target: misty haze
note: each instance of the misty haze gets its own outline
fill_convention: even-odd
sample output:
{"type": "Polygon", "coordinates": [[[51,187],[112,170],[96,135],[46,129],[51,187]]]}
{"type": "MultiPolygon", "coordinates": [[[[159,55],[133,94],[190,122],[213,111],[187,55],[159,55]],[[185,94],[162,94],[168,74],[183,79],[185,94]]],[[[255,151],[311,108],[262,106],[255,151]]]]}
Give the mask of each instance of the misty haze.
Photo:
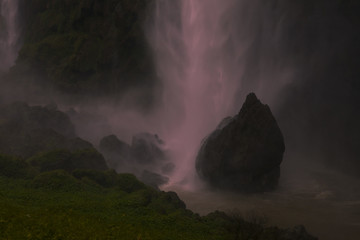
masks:
{"type": "Polygon", "coordinates": [[[291,239],[357,240],[360,235],[360,44],[360,3],[352,0],[315,0],[311,2],[276,0],[85,0],[72,1],[53,0],[0,0],[0,232],[4,239],[291,239]]]}

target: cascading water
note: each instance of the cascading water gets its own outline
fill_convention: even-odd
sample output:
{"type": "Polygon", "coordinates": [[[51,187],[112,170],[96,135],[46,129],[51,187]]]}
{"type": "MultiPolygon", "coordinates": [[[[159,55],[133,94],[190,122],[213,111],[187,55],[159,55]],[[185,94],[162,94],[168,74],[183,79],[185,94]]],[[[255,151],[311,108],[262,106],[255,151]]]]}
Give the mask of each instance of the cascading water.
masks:
{"type": "MultiPolygon", "coordinates": [[[[184,176],[194,176],[194,161],[202,139],[208,135],[224,117],[236,114],[240,107],[245,95],[251,91],[255,91],[261,99],[273,100],[273,95],[283,86],[280,76],[276,83],[271,81],[271,74],[267,74],[266,79],[262,79],[261,73],[255,78],[247,68],[255,69],[246,61],[250,51],[260,59],[259,54],[251,49],[255,43],[258,25],[267,29],[265,17],[258,13],[262,8],[260,3],[247,1],[229,0],[225,1],[211,0],[204,1],[192,0],[175,1],[161,0],[156,2],[155,19],[149,35],[150,42],[154,50],[158,76],[162,81],[162,114],[165,118],[165,130],[160,131],[174,152],[174,157],[178,167],[174,179],[180,180],[184,176]]],[[[271,42],[274,37],[270,36],[262,36],[269,37],[268,41],[271,42]]],[[[260,42],[255,48],[261,49],[261,42],[260,42]]]]}
{"type": "Polygon", "coordinates": [[[18,52],[19,45],[18,45],[20,33],[19,29],[18,20],[19,17],[18,14],[19,3],[18,0],[0,0],[0,8],[1,12],[0,23],[0,71],[4,71],[13,65],[16,59],[18,52]]]}
{"type": "Polygon", "coordinates": [[[169,122],[174,129],[170,131],[171,135],[165,137],[169,142],[169,146],[175,151],[174,155],[179,168],[177,172],[179,177],[186,172],[191,174],[194,167],[193,160],[202,138],[208,134],[224,116],[234,112],[233,104],[238,85],[237,78],[241,75],[242,69],[236,69],[234,65],[226,65],[229,57],[237,58],[223,54],[223,50],[226,44],[227,37],[223,32],[221,19],[226,11],[227,6],[220,6],[224,9],[218,9],[215,5],[217,1],[209,1],[205,3],[200,1],[184,1],[180,2],[164,1],[158,1],[156,12],[156,28],[152,39],[157,56],[158,70],[159,76],[163,81],[164,87],[163,98],[165,111],[163,114],[170,117],[169,122]],[[238,73],[231,76],[227,73],[235,71],[238,73]],[[179,11],[176,15],[175,11],[179,11]]]}
{"type": "MultiPolygon", "coordinates": [[[[279,187],[275,192],[246,196],[236,193],[214,192],[199,188],[194,189],[195,166],[194,162],[202,139],[213,130],[223,117],[236,114],[240,108],[246,94],[253,91],[265,103],[269,104],[275,116],[280,115],[282,106],[286,100],[282,95],[288,84],[301,85],[308,73],[302,61],[308,63],[310,58],[300,51],[309,50],[305,40],[314,41],[314,33],[302,24],[309,21],[316,26],[314,18],[308,18],[310,4],[300,1],[256,0],[157,0],[155,9],[154,22],[148,34],[150,42],[153,48],[158,75],[162,83],[161,107],[157,120],[161,120],[162,128],[156,130],[168,143],[168,147],[174,151],[174,159],[178,168],[169,186],[164,186],[165,190],[175,190],[186,203],[189,208],[203,214],[216,210],[228,211],[234,209],[239,209],[244,212],[255,209],[269,217],[277,225],[287,226],[304,223],[310,231],[324,239],[357,239],[359,231],[359,200],[358,190],[346,190],[349,186],[359,189],[359,181],[330,170],[318,164],[318,159],[299,157],[289,143],[283,164],[279,187]],[[345,225],[349,232],[344,238],[345,225]]],[[[288,136],[303,130],[296,125],[292,124],[288,136]]],[[[304,116],[298,116],[301,121],[304,116]]],[[[305,142],[309,139],[300,139],[305,142]]]]}

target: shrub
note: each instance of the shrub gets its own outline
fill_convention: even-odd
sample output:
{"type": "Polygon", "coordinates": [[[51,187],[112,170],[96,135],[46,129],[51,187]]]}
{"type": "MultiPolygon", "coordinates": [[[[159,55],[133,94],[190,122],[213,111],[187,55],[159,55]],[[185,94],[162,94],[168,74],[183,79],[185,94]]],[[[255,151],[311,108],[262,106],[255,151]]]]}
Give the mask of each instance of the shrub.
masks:
{"type": "Polygon", "coordinates": [[[30,176],[30,168],[28,164],[23,159],[12,156],[11,156],[0,154],[0,175],[13,178],[25,178],[30,176]]]}
{"type": "Polygon", "coordinates": [[[40,172],[49,171],[60,169],[65,170],[71,172],[77,169],[90,169],[105,170],[107,169],[105,161],[101,154],[94,149],[84,149],[70,152],[72,151],[61,149],[50,151],[49,152],[41,153],[29,159],[28,162],[33,166],[39,168],[40,172]]]}
{"type": "Polygon", "coordinates": [[[131,193],[127,195],[122,199],[121,203],[125,204],[126,206],[135,207],[135,208],[140,207],[145,207],[149,205],[156,196],[157,192],[154,190],[150,188],[146,189],[142,189],[138,191],[134,192],[131,193]]]}
{"type": "Polygon", "coordinates": [[[125,192],[129,193],[146,188],[146,185],[138,180],[133,174],[129,174],[125,173],[123,174],[119,174],[118,173],[116,186],[121,190],[125,192]]]}
{"type": "Polygon", "coordinates": [[[158,197],[154,199],[150,205],[150,206],[158,212],[162,214],[167,214],[176,210],[181,209],[185,209],[186,207],[185,203],[181,200],[175,192],[160,192],[158,193],[158,197]]]}
{"type": "Polygon", "coordinates": [[[68,171],[72,170],[71,153],[70,151],[66,150],[53,150],[55,151],[51,151],[43,153],[38,154],[35,156],[29,159],[28,162],[33,166],[38,168],[41,172],[57,170],[60,169],[68,171]]]}
{"type": "Polygon", "coordinates": [[[51,190],[61,190],[69,192],[74,191],[80,190],[81,189],[81,185],[78,180],[64,170],[54,170],[56,171],[45,172],[40,174],[34,178],[32,182],[32,186],[36,188],[41,188],[51,190]]]}
{"type": "Polygon", "coordinates": [[[108,169],[104,158],[96,149],[92,148],[85,148],[87,149],[83,149],[77,150],[72,152],[72,156],[71,156],[73,164],[74,164],[74,169],[89,169],[102,170],[106,170],[108,169]]]}
{"type": "Polygon", "coordinates": [[[118,175],[115,171],[111,170],[112,171],[106,171],[88,170],[76,170],[72,173],[74,177],[78,179],[82,179],[86,178],[91,180],[103,187],[112,187],[116,186],[118,175]]]}

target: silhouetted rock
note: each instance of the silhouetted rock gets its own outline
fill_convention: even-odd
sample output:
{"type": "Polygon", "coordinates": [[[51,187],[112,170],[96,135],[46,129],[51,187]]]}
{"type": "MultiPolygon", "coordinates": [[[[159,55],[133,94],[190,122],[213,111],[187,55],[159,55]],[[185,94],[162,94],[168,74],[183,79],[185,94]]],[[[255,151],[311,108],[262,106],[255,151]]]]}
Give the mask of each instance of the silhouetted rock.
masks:
{"type": "Polygon", "coordinates": [[[75,169],[79,168],[105,170],[107,167],[103,156],[94,149],[92,144],[80,138],[76,137],[74,128],[68,116],[64,113],[58,110],[55,104],[46,107],[36,106],[30,106],[25,103],[13,103],[15,104],[4,105],[0,107],[0,153],[17,156],[19,156],[25,159],[42,155],[49,157],[46,167],[50,170],[62,169],[67,170],[75,169]]]}
{"type": "Polygon", "coordinates": [[[140,164],[155,164],[162,161],[166,160],[166,157],[164,151],[164,142],[156,134],[144,133],[140,133],[138,134],[133,136],[131,148],[131,156],[133,160],[140,164]]]}
{"type": "Polygon", "coordinates": [[[144,170],[140,178],[140,180],[146,184],[155,188],[156,189],[158,189],[158,187],[164,184],[168,183],[169,179],[169,178],[166,177],[156,173],[145,170],[144,170]]]}
{"type": "Polygon", "coordinates": [[[120,140],[114,135],[107,136],[101,139],[100,144],[100,151],[104,156],[109,167],[120,173],[129,172],[134,174],[141,180],[152,187],[157,188],[161,185],[167,183],[169,179],[166,175],[170,174],[176,166],[173,163],[169,161],[166,150],[164,141],[159,138],[157,134],[144,133],[140,133],[133,136],[132,145],[130,145],[120,140]]]}
{"type": "Polygon", "coordinates": [[[118,170],[119,167],[125,162],[129,160],[130,156],[130,145],[120,140],[114,135],[110,135],[105,137],[100,140],[100,150],[106,159],[109,167],[113,169],[118,170]]]}
{"type": "Polygon", "coordinates": [[[175,168],[175,164],[171,162],[169,162],[167,163],[161,167],[161,172],[164,174],[169,174],[173,172],[175,168]]]}
{"type": "Polygon", "coordinates": [[[281,235],[281,239],[288,240],[298,240],[296,239],[303,240],[317,240],[317,238],[312,236],[308,233],[303,225],[299,225],[292,228],[283,230],[281,235]]]}
{"type": "Polygon", "coordinates": [[[11,123],[18,125],[21,129],[25,130],[52,129],[61,134],[67,137],[76,137],[74,127],[69,118],[66,114],[58,110],[55,104],[44,106],[46,107],[38,106],[29,106],[28,104],[21,102],[16,102],[12,104],[5,105],[0,108],[0,112],[2,116],[1,127],[11,123]]]}
{"type": "Polygon", "coordinates": [[[218,128],[205,139],[199,152],[196,161],[196,167],[198,174],[212,186],[218,188],[235,190],[249,192],[264,191],[274,189],[277,185],[280,174],[280,166],[285,148],[284,143],[283,136],[269,107],[263,104],[259,101],[254,93],[250,93],[247,97],[238,115],[232,118],[226,118],[219,124],[218,128]]]}
{"type": "Polygon", "coordinates": [[[111,134],[111,128],[108,122],[108,120],[105,115],[95,113],[91,110],[81,109],[81,108],[77,110],[73,108],[69,108],[66,113],[70,118],[76,127],[76,133],[91,142],[98,142],[100,136],[104,136],[106,134],[111,134]]]}

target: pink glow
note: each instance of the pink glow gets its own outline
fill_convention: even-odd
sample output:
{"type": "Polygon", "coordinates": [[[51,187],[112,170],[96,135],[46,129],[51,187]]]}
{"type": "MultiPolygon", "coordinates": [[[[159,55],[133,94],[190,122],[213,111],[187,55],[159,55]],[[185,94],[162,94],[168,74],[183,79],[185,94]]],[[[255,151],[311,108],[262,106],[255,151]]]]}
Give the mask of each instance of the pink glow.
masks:
{"type": "Polygon", "coordinates": [[[18,20],[18,0],[0,0],[1,9],[0,18],[0,25],[4,25],[5,29],[1,29],[0,36],[0,70],[6,70],[13,65],[17,56],[18,50],[19,31],[18,20]]]}
{"type": "Polygon", "coordinates": [[[157,1],[155,28],[151,34],[151,42],[155,51],[158,74],[163,83],[161,115],[165,116],[164,130],[161,134],[168,143],[169,148],[173,150],[175,161],[177,165],[177,170],[172,179],[174,182],[183,180],[192,182],[195,176],[194,161],[202,139],[208,135],[224,117],[235,114],[240,108],[235,100],[243,70],[238,58],[242,53],[243,49],[241,45],[232,45],[229,31],[226,27],[232,8],[236,1],[222,1],[220,5],[218,0],[199,1],[193,0],[185,0],[180,2],[164,1],[157,1]],[[226,49],[231,44],[231,53],[226,49]],[[176,19],[177,14],[180,19],[176,19]]]}
{"type": "Polygon", "coordinates": [[[175,171],[171,179],[171,184],[180,184],[184,187],[192,188],[198,183],[195,172],[195,159],[202,140],[213,131],[223,118],[235,115],[240,109],[246,95],[250,92],[255,92],[260,99],[272,107],[276,100],[285,80],[290,79],[291,71],[271,60],[272,55],[266,53],[276,45],[277,38],[281,31],[272,32],[273,26],[268,24],[268,17],[259,0],[246,1],[242,0],[157,0],[155,6],[154,21],[147,26],[147,34],[149,42],[152,48],[157,72],[160,82],[156,93],[157,101],[153,110],[144,112],[135,107],[136,100],[143,96],[142,91],[149,91],[145,89],[137,89],[127,92],[120,104],[113,105],[105,104],[100,104],[96,107],[92,103],[89,110],[107,118],[109,128],[104,130],[100,128],[84,129],[80,132],[82,137],[89,139],[88,133],[94,135],[94,131],[100,131],[95,135],[102,136],[109,134],[116,134],[121,139],[130,143],[132,136],[140,132],[157,133],[167,144],[167,149],[176,165],[175,171]],[[256,67],[249,63],[248,56],[255,56],[256,67]],[[253,71],[259,74],[253,76],[253,71]]]}

